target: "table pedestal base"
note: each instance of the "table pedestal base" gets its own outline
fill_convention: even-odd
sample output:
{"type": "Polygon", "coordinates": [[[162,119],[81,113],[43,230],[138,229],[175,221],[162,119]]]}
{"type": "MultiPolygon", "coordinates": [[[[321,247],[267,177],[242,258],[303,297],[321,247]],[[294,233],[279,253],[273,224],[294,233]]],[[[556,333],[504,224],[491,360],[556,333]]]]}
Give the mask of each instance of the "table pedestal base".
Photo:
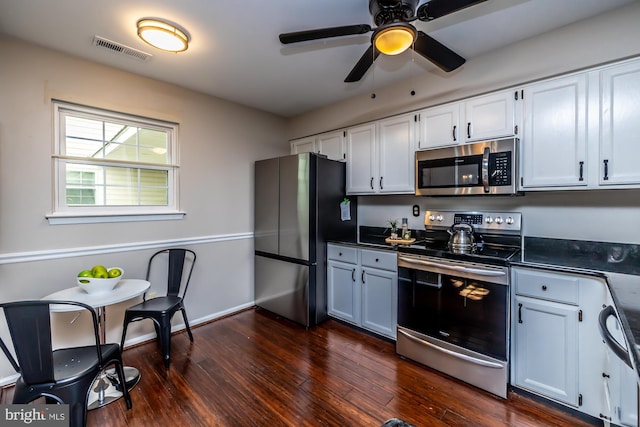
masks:
{"type": "MultiPolygon", "coordinates": [[[[122,389],[114,368],[103,371],[96,379],[91,388],[89,396],[87,409],[90,410],[96,409],[111,403],[117,400],[123,396],[122,389]]],[[[140,381],[140,374],[137,368],[130,367],[124,367],[125,384],[129,392],[140,381]]]]}

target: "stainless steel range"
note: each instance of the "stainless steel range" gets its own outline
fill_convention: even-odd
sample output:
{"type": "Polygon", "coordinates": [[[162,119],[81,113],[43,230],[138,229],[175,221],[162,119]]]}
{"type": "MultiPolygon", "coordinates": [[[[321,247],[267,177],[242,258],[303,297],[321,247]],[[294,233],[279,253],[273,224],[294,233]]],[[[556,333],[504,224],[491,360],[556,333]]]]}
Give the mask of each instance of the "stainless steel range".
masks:
{"type": "Polygon", "coordinates": [[[502,397],[506,399],[508,378],[509,296],[509,260],[519,260],[522,241],[520,213],[506,212],[441,212],[427,211],[425,215],[425,236],[413,245],[398,247],[398,329],[396,351],[400,354],[502,397]]]}

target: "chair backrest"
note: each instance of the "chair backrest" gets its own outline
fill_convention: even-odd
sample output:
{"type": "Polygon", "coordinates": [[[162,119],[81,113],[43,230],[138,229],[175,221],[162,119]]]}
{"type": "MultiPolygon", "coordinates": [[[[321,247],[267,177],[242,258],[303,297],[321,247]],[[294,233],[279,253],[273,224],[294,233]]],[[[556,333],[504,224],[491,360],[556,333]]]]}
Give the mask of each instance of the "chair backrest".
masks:
{"type": "Polygon", "coordinates": [[[0,338],[0,347],[9,360],[14,369],[20,373],[26,384],[39,384],[55,381],[54,374],[53,349],[52,343],[50,306],[54,304],[78,306],[80,310],[88,310],[92,316],[97,355],[100,366],[102,366],[102,359],[99,347],[98,321],[96,313],[91,306],[82,303],[69,301],[39,300],[21,301],[0,304],[0,307],[4,312],[16,357],[14,358],[5,342],[0,338]]]}
{"type": "Polygon", "coordinates": [[[167,295],[184,297],[185,296],[196,259],[196,255],[194,251],[188,249],[176,248],[172,248],[159,251],[152,255],[149,261],[146,277],[149,281],[153,263],[158,261],[160,255],[167,257],[168,272],[167,275],[167,295]]]}

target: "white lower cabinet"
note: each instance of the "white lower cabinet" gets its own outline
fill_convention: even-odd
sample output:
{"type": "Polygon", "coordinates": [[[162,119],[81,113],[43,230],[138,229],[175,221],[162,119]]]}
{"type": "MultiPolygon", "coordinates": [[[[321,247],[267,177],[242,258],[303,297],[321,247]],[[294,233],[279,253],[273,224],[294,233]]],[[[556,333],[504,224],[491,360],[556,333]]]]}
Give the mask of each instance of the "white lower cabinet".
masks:
{"type": "Polygon", "coordinates": [[[578,364],[576,363],[578,355],[578,307],[570,305],[520,296],[516,296],[517,319],[515,349],[516,356],[514,381],[517,386],[533,391],[575,407],[579,405],[578,388],[578,364]]]}
{"type": "MultiPolygon", "coordinates": [[[[611,298],[604,279],[598,277],[536,268],[518,267],[512,268],[513,301],[512,306],[511,384],[517,387],[552,400],[594,417],[618,425],[637,425],[637,394],[636,375],[608,349],[600,335],[598,317],[602,308],[611,303],[611,298]]],[[[616,326],[609,326],[610,331],[616,326]]]]}
{"type": "Polygon", "coordinates": [[[375,250],[332,244],[327,244],[328,257],[327,270],[328,312],[330,316],[340,319],[381,335],[394,339],[396,335],[397,311],[397,260],[395,252],[380,250],[375,250]]]}

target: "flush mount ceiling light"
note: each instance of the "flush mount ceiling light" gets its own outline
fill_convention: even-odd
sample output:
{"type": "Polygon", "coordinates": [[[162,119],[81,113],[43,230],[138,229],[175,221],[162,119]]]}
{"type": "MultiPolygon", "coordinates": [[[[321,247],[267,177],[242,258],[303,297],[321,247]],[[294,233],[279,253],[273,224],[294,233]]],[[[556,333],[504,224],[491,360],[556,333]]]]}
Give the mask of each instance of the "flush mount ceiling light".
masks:
{"type": "Polygon", "coordinates": [[[147,18],[137,21],[138,36],[147,43],[159,49],[171,52],[181,52],[187,50],[190,38],[186,31],[173,24],[163,20],[147,18]]]}
{"type": "Polygon", "coordinates": [[[386,55],[397,55],[405,51],[414,43],[416,36],[416,30],[412,25],[402,22],[397,22],[387,26],[383,26],[376,29],[373,35],[372,40],[377,50],[386,55]]]}

